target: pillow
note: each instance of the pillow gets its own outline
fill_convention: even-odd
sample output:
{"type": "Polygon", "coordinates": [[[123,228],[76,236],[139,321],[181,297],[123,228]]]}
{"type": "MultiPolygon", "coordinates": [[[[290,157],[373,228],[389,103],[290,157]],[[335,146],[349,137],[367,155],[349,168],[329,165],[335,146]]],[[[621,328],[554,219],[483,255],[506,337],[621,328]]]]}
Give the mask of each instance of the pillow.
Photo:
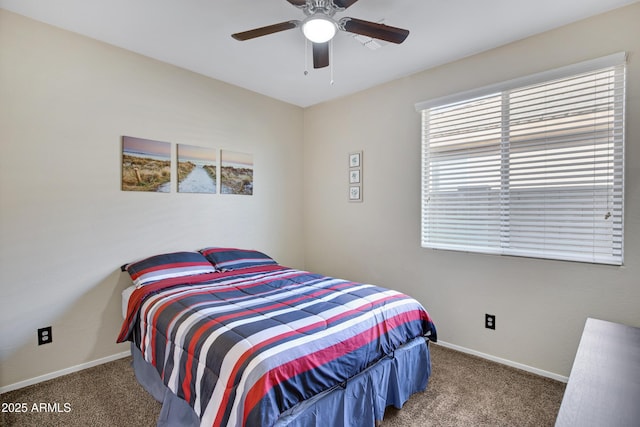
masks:
{"type": "Polygon", "coordinates": [[[137,288],[163,279],[189,276],[216,272],[216,270],[206,258],[201,254],[197,252],[176,252],[157,255],[133,263],[127,264],[122,267],[123,272],[127,270],[137,288]]]}
{"type": "Polygon", "coordinates": [[[250,267],[270,265],[277,265],[277,262],[265,254],[259,251],[230,248],[216,248],[212,247],[203,249],[199,251],[202,254],[214,265],[217,270],[221,271],[232,270],[250,267]]]}

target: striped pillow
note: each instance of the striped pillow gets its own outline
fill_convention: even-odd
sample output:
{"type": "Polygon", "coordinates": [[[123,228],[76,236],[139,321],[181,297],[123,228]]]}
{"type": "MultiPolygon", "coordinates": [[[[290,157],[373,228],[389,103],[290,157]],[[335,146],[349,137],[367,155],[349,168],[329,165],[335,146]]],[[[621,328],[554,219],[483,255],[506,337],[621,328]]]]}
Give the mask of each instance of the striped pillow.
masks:
{"type": "Polygon", "coordinates": [[[127,264],[122,267],[122,271],[127,271],[131,277],[136,287],[140,287],[150,283],[164,279],[189,276],[216,272],[215,267],[201,254],[197,252],[176,252],[153,256],[133,263],[127,264]]]}
{"type": "Polygon", "coordinates": [[[260,251],[231,248],[218,248],[212,247],[203,249],[199,251],[202,254],[214,265],[217,270],[222,271],[233,270],[250,267],[270,265],[277,265],[277,262],[265,254],[260,251]]]}

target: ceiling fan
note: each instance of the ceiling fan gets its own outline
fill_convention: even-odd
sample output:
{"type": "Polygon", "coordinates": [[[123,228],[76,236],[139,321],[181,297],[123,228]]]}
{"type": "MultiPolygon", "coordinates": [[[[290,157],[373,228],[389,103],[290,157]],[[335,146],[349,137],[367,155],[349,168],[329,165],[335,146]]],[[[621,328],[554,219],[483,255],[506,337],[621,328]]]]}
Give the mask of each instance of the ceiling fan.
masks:
{"type": "Polygon", "coordinates": [[[315,69],[329,66],[329,42],[335,35],[338,30],[399,44],[403,42],[409,34],[408,30],[368,21],[348,17],[344,17],[336,21],[334,15],[345,10],[359,0],[285,0],[294,6],[302,10],[307,17],[302,20],[292,20],[233,34],[232,37],[237,40],[243,41],[287,30],[300,27],[304,35],[313,45],[313,64],[315,69]]]}

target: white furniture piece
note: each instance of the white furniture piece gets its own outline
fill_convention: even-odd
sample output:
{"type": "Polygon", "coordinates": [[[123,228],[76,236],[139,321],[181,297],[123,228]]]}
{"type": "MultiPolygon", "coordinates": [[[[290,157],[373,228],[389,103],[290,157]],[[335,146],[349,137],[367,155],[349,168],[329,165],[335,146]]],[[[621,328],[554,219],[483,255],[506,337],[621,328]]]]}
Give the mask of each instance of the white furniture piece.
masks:
{"type": "Polygon", "coordinates": [[[588,317],[580,342],[556,422],[556,427],[580,427],[601,426],[614,427],[623,426],[636,427],[640,426],[640,328],[633,327],[588,317]]]}

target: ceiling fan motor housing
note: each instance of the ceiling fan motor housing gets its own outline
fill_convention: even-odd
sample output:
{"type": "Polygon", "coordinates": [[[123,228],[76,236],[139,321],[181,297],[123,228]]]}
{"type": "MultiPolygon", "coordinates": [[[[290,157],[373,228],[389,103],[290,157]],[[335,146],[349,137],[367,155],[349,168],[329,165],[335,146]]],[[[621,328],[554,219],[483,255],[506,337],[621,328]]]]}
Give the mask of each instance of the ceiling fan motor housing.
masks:
{"type": "Polygon", "coordinates": [[[337,6],[333,1],[329,0],[307,0],[304,6],[301,6],[305,14],[310,16],[317,13],[321,13],[330,17],[334,15],[337,11],[343,11],[345,8],[337,6]]]}

